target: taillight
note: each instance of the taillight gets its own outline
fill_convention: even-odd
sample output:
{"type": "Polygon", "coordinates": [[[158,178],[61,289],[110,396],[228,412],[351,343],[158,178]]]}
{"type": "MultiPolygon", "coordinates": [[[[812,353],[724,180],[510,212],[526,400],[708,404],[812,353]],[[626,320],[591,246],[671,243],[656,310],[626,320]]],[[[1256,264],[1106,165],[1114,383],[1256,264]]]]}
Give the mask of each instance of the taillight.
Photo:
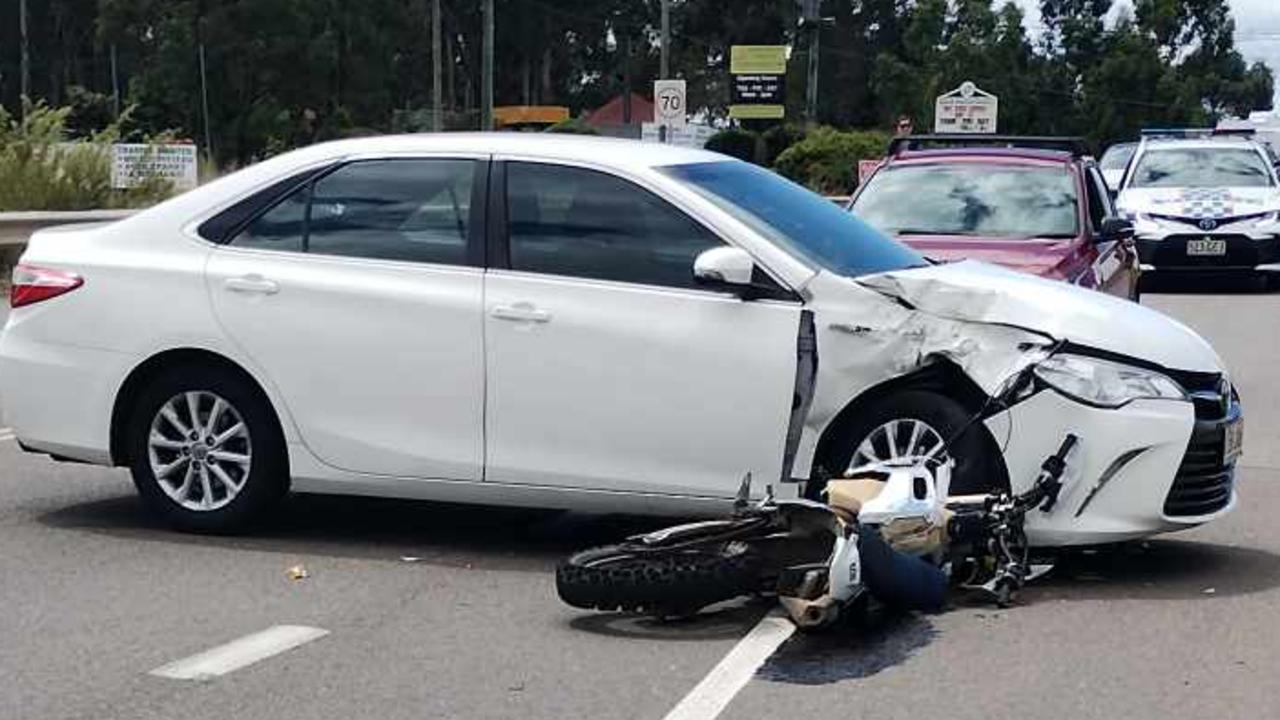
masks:
{"type": "Polygon", "coordinates": [[[13,269],[10,296],[11,309],[40,302],[69,292],[83,285],[84,279],[75,273],[38,267],[33,265],[19,264],[13,269]]]}

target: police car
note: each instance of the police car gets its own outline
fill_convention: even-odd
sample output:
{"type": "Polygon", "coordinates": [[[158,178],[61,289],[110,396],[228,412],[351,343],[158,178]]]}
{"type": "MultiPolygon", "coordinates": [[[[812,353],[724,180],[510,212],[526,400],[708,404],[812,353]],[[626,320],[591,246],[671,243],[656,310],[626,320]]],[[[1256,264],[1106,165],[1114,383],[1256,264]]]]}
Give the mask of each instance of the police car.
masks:
{"type": "Polygon", "coordinates": [[[1121,180],[1116,203],[1119,212],[1134,223],[1140,261],[1144,270],[1205,270],[1280,271],[1280,182],[1266,148],[1247,132],[1212,130],[1146,130],[1121,180]]]}

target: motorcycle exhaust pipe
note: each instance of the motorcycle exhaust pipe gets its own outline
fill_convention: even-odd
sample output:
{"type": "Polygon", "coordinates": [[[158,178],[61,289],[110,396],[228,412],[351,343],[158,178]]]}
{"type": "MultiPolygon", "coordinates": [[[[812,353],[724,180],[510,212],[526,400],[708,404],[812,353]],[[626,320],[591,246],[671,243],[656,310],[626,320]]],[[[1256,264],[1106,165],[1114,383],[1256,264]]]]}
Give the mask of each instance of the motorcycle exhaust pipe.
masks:
{"type": "Polygon", "coordinates": [[[825,595],[816,600],[806,600],[802,598],[790,596],[780,596],[779,600],[792,620],[800,629],[813,629],[826,626],[834,622],[839,615],[840,607],[837,601],[829,595],[825,595]]]}

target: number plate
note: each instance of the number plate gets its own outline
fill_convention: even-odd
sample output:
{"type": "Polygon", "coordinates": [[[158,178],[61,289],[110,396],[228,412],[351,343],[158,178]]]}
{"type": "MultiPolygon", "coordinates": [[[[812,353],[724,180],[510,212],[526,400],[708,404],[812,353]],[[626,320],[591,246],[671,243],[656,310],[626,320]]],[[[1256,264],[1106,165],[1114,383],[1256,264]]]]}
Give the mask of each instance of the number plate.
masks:
{"type": "Polygon", "coordinates": [[[1224,458],[1224,465],[1232,462],[1242,453],[1243,435],[1243,420],[1236,420],[1225,427],[1224,431],[1225,437],[1223,456],[1224,458]]]}
{"type": "Polygon", "coordinates": [[[1188,240],[1186,248],[1186,252],[1188,256],[1221,256],[1226,254],[1226,241],[1219,239],[1205,238],[1197,240],[1188,240]]]}

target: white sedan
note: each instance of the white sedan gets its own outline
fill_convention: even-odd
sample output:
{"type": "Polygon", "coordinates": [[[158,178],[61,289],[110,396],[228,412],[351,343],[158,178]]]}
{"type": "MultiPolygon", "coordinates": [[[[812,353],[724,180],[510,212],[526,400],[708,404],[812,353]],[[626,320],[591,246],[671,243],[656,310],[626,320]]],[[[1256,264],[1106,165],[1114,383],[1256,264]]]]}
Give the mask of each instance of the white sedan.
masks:
{"type": "Polygon", "coordinates": [[[1135,304],[975,263],[934,265],[825,200],[760,168],[703,151],[593,138],[487,134],[364,138],[314,146],[260,163],[114,224],[36,232],[14,274],[11,311],[0,342],[0,387],[5,415],[24,448],[65,459],[128,467],[148,504],[180,528],[231,531],[292,490],[631,512],[721,512],[747,472],[792,494],[817,492],[826,477],[865,462],[905,455],[952,459],[956,491],[1025,486],[1069,431],[1083,438],[1075,480],[1053,512],[1034,516],[1028,532],[1040,544],[1079,544],[1139,537],[1202,523],[1231,510],[1240,409],[1218,355],[1192,330],[1135,304]]]}

